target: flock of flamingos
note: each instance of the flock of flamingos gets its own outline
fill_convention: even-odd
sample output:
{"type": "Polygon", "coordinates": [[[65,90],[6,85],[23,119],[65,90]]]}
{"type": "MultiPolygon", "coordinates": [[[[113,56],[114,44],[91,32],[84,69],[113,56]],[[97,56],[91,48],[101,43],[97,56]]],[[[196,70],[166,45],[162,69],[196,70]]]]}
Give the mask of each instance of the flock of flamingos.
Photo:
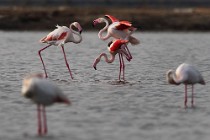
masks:
{"type": "MultiPolygon", "coordinates": [[[[59,88],[46,78],[48,77],[44,62],[41,55],[42,51],[53,45],[56,46],[60,46],[62,49],[66,65],[70,74],[70,75],[73,80],[73,76],[71,72],[70,67],[67,60],[64,48],[64,44],[69,43],[67,42],[80,43],[82,40],[82,28],[78,22],[74,22],[70,24],[69,28],[65,26],[61,26],[57,25],[57,28],[41,39],[40,42],[48,44],[47,46],[42,49],[38,51],[44,69],[45,75],[41,74],[32,74],[24,78],[23,82],[22,91],[22,95],[30,99],[37,104],[38,122],[38,129],[37,131],[39,136],[46,135],[48,131],[47,126],[47,121],[45,107],[54,103],[60,103],[71,104],[70,100],[65,96],[59,88]],[[72,28],[76,26],[77,32],[72,28]],[[75,35],[77,36],[75,39],[75,35]]],[[[93,26],[102,23],[106,23],[105,27],[99,31],[98,35],[99,39],[104,40],[111,38],[113,39],[108,45],[108,50],[110,54],[110,58],[109,59],[106,53],[102,53],[94,60],[93,66],[95,70],[97,65],[103,56],[107,63],[112,63],[115,59],[116,54],[120,55],[119,56],[120,66],[119,77],[119,81],[125,81],[124,71],[125,73],[124,56],[128,61],[132,61],[132,56],[127,46],[130,42],[131,45],[137,45],[141,42],[131,35],[136,31],[136,28],[132,26],[131,22],[127,21],[121,21],[114,17],[110,15],[105,15],[105,17],[98,18],[93,21],[93,26]],[[105,32],[107,32],[105,36],[101,36],[105,32]],[[108,19],[112,22],[110,24],[107,19],[108,19]]],[[[194,84],[198,83],[205,85],[205,81],[199,71],[189,64],[183,63],[175,70],[177,71],[169,70],[166,75],[167,82],[171,84],[178,85],[183,83],[185,86],[185,99],[184,103],[186,109],[187,106],[187,85],[191,85],[192,87],[191,105],[194,106],[194,84]]]]}

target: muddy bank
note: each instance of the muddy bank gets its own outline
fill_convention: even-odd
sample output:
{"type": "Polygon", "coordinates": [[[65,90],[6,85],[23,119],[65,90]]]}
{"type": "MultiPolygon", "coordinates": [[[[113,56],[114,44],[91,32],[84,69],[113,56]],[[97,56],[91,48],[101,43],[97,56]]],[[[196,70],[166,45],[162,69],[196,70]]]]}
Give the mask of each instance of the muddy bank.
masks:
{"type": "MultiPolygon", "coordinates": [[[[121,8],[93,7],[1,7],[0,12],[0,29],[3,30],[52,30],[57,24],[62,25],[68,26],[72,21],[78,21],[85,30],[95,30],[92,26],[92,22],[96,17],[101,17],[105,14],[109,14],[113,15],[122,20],[127,20],[132,21],[135,27],[142,31],[169,31],[167,30],[176,31],[210,31],[210,8],[184,8],[180,9],[176,8],[167,9],[159,8],[154,9],[148,8],[121,8]]],[[[96,28],[100,28],[104,25],[101,25],[96,28]]]]}

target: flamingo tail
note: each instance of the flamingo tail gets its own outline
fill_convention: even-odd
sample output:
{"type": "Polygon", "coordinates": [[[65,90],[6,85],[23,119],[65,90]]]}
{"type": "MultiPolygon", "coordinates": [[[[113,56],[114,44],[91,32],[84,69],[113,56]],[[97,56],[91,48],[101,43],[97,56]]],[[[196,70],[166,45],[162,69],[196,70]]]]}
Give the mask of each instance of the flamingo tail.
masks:
{"type": "Polygon", "coordinates": [[[129,36],[129,41],[131,44],[132,45],[136,45],[140,44],[140,41],[134,37],[133,36],[129,36]]]}

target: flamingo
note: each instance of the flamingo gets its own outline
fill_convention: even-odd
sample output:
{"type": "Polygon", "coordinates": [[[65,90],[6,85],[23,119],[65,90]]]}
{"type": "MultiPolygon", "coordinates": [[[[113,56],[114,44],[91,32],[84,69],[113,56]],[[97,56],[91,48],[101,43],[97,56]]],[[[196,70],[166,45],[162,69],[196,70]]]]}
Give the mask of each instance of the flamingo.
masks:
{"type": "MultiPolygon", "coordinates": [[[[137,29],[132,26],[132,24],[128,21],[120,21],[116,18],[113,16],[109,15],[105,15],[105,17],[109,18],[112,22],[109,26],[109,24],[107,19],[103,18],[98,18],[93,21],[93,26],[94,26],[100,23],[104,23],[106,24],[103,29],[100,30],[98,34],[98,37],[102,40],[106,40],[112,37],[116,39],[120,39],[129,40],[129,42],[133,45],[137,45],[141,42],[139,40],[132,36],[130,35],[137,29]],[[101,35],[107,30],[107,34],[104,36],[101,35]]],[[[126,49],[129,54],[132,60],[132,56],[126,44],[124,44],[126,49]]]]}
{"type": "Polygon", "coordinates": [[[42,62],[45,73],[46,78],[48,77],[47,74],[43,59],[42,60],[41,53],[42,51],[46,49],[52,45],[57,46],[61,46],[62,50],[62,51],[64,55],[65,62],[71,77],[73,80],[73,77],[68,63],[67,60],[64,48],[64,44],[70,42],[72,42],[76,44],[80,43],[82,40],[81,31],[82,33],[82,28],[78,22],[74,22],[70,24],[69,28],[65,26],[61,26],[57,25],[56,27],[57,27],[54,31],[50,32],[47,36],[43,37],[40,41],[41,43],[45,43],[50,44],[38,51],[39,57],[40,55],[41,62],[42,62]],[[76,31],[72,28],[75,27],[79,30],[77,31],[76,31]],[[74,34],[79,38],[75,39],[74,34]]]}
{"type": "Polygon", "coordinates": [[[23,83],[22,90],[21,94],[25,97],[31,99],[36,105],[37,103],[37,111],[38,123],[38,127],[37,132],[38,130],[38,135],[46,135],[48,130],[47,127],[47,119],[46,115],[45,106],[48,106],[53,104],[54,103],[64,103],[70,105],[71,102],[69,100],[62,92],[59,88],[50,81],[47,79],[45,79],[43,74],[32,74],[24,78],[23,83]]]}
{"type": "Polygon", "coordinates": [[[117,39],[120,39],[129,40],[129,42],[133,45],[137,45],[139,44],[139,40],[132,36],[130,35],[137,29],[132,26],[132,24],[128,21],[120,21],[114,17],[110,15],[105,15],[105,17],[107,17],[111,19],[112,22],[109,26],[109,23],[107,19],[103,18],[98,18],[93,21],[93,26],[95,26],[97,24],[105,22],[104,23],[106,24],[104,28],[99,31],[98,36],[101,40],[106,40],[111,37],[113,37],[117,39]],[[107,29],[107,33],[106,36],[102,36],[103,32],[105,32],[107,29]]]}
{"type": "Polygon", "coordinates": [[[187,106],[187,85],[192,85],[192,91],[191,102],[192,108],[194,105],[194,84],[198,83],[204,85],[205,85],[205,82],[201,74],[196,68],[191,65],[184,63],[180,65],[179,65],[176,70],[175,73],[173,70],[169,70],[166,75],[166,76],[168,83],[176,85],[182,84],[182,82],[185,86],[185,99],[184,104],[186,108],[187,106]]]}
{"type": "Polygon", "coordinates": [[[106,53],[101,53],[95,60],[93,64],[94,69],[97,70],[96,65],[97,67],[97,65],[100,61],[102,57],[104,57],[106,62],[108,63],[112,63],[115,59],[115,56],[118,52],[119,54],[120,66],[119,77],[119,81],[121,81],[121,71],[123,72],[122,79],[125,80],[124,75],[125,69],[124,69],[125,67],[123,58],[123,54],[129,62],[131,59],[130,55],[127,52],[123,45],[124,44],[128,42],[128,40],[124,40],[118,39],[117,40],[113,40],[115,41],[109,43],[108,45],[108,49],[111,55],[111,56],[109,59],[106,53]]]}

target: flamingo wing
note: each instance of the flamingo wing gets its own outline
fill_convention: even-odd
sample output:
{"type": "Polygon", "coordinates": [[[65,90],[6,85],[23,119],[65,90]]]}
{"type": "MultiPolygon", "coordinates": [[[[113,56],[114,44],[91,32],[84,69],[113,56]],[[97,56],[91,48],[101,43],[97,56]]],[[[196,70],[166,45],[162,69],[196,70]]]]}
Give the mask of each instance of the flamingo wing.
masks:
{"type": "Polygon", "coordinates": [[[105,17],[109,18],[112,22],[113,23],[114,22],[118,22],[119,20],[113,16],[109,15],[105,15],[105,17]]]}
{"type": "Polygon", "coordinates": [[[111,48],[109,48],[111,52],[114,52],[120,48],[122,44],[128,43],[128,40],[123,40],[117,39],[119,40],[115,40],[114,42],[109,43],[110,47],[111,48]]]}
{"type": "Polygon", "coordinates": [[[123,30],[128,29],[132,27],[132,24],[128,21],[120,21],[119,24],[118,24],[115,26],[117,30],[123,30]]]}

